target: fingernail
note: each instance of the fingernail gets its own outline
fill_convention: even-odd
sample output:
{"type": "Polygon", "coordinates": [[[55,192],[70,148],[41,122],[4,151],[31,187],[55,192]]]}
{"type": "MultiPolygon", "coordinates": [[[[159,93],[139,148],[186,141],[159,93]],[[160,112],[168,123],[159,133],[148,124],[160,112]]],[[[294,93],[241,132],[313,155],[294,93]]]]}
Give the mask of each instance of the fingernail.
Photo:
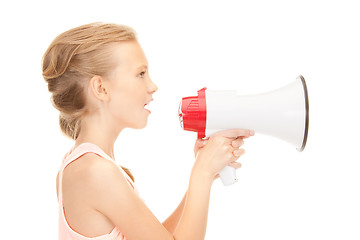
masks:
{"type": "Polygon", "coordinates": [[[255,135],[255,131],[254,130],[250,130],[250,135],[253,136],[255,135]]]}

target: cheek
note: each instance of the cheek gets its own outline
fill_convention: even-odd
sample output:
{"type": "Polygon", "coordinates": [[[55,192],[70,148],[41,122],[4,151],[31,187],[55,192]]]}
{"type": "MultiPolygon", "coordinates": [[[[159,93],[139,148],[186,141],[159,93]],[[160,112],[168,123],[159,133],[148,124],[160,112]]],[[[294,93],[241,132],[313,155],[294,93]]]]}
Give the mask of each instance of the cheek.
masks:
{"type": "Polygon", "coordinates": [[[135,91],[130,91],[125,94],[120,94],[116,95],[111,99],[110,106],[113,117],[114,116],[118,119],[124,121],[135,121],[143,107],[142,104],[142,100],[135,91]]]}
{"type": "Polygon", "coordinates": [[[114,97],[113,96],[111,103],[110,101],[111,106],[111,110],[115,113],[120,113],[127,112],[133,108],[135,107],[136,103],[134,98],[130,95],[118,95],[114,97]]]}

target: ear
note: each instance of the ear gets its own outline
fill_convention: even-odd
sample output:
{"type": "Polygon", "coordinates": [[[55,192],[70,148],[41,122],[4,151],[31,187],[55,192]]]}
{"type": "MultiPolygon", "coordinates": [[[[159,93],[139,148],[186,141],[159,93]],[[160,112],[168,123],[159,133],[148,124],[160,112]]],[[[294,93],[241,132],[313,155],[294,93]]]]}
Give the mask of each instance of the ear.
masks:
{"type": "Polygon", "coordinates": [[[110,97],[109,92],[107,88],[107,84],[104,78],[103,78],[100,76],[96,75],[92,77],[90,81],[90,86],[91,90],[95,97],[96,98],[102,101],[109,101],[110,97]]]}

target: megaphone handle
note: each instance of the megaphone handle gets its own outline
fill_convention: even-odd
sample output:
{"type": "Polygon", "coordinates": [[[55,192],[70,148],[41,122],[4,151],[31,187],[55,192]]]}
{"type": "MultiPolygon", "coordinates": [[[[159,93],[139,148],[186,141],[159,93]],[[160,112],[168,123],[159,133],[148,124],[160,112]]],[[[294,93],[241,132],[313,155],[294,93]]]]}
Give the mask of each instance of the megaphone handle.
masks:
{"type": "Polygon", "coordinates": [[[222,182],[225,186],[228,186],[233,184],[238,181],[237,177],[236,176],[236,169],[232,167],[228,166],[226,166],[223,170],[221,170],[219,174],[222,182]]]}

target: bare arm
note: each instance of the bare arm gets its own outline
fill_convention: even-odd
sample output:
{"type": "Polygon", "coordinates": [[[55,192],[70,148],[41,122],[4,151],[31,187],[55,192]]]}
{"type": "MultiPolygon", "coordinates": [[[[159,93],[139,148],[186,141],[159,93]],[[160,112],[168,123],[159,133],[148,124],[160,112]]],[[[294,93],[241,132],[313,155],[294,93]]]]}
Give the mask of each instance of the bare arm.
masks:
{"type": "Polygon", "coordinates": [[[175,210],[163,223],[164,227],[171,233],[174,234],[176,228],[181,217],[183,213],[183,211],[187,197],[187,193],[186,192],[182,200],[178,206],[175,210]]]}
{"type": "MultiPolygon", "coordinates": [[[[176,228],[181,217],[183,213],[183,211],[187,197],[187,191],[179,205],[175,210],[163,223],[163,224],[168,231],[174,234],[176,228]]],[[[207,140],[199,139],[197,139],[194,146],[194,154],[196,159],[197,154],[199,150],[200,149],[206,145],[207,140]]]]}
{"type": "MultiPolygon", "coordinates": [[[[182,200],[179,205],[175,210],[163,223],[163,224],[168,231],[174,234],[175,231],[179,221],[182,216],[186,200],[187,200],[187,195],[188,193],[186,192],[182,200]]],[[[194,146],[194,154],[195,158],[196,158],[198,151],[206,145],[207,139],[197,139],[194,146]]]]}
{"type": "Polygon", "coordinates": [[[189,240],[193,239],[199,240],[204,238],[207,216],[207,211],[212,180],[204,181],[199,177],[193,176],[189,184],[189,189],[188,196],[184,203],[184,213],[178,222],[178,225],[174,233],[168,230],[153,214],[130,186],[120,170],[109,161],[99,160],[93,167],[87,180],[90,184],[89,188],[84,192],[88,195],[86,204],[97,210],[109,218],[122,232],[128,239],[147,240],[159,239],[170,240],[189,240]]]}
{"type": "Polygon", "coordinates": [[[213,176],[208,176],[195,173],[197,169],[194,169],[190,180],[187,201],[186,201],[183,214],[179,222],[174,235],[178,239],[204,239],[205,237],[207,223],[209,202],[210,198],[210,193],[211,187],[213,180],[213,176]]]}
{"type": "MultiPolygon", "coordinates": [[[[178,214],[175,210],[175,220],[180,216],[177,226],[173,233],[166,228],[152,213],[129,185],[123,174],[117,166],[111,162],[100,158],[96,160],[88,170],[87,176],[84,180],[86,199],[88,199],[85,204],[107,216],[122,232],[128,239],[147,240],[159,239],[168,240],[203,240],[205,236],[211,187],[214,177],[218,171],[228,164],[238,159],[233,154],[234,149],[230,146],[232,141],[221,136],[217,136],[209,140],[205,147],[200,150],[191,174],[187,196],[184,200],[183,215],[179,214],[182,207],[180,203],[178,214]]],[[[247,134],[242,132],[236,134],[242,134],[247,134]]]]}

